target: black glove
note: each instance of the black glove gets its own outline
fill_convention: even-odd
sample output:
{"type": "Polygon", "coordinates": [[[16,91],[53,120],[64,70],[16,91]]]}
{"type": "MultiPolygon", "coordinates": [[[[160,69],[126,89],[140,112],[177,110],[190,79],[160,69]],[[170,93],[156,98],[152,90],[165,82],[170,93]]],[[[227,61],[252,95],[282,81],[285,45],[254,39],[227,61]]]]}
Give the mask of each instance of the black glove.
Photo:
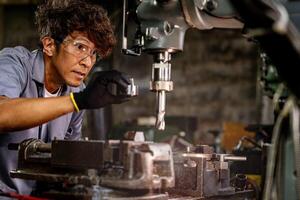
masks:
{"type": "Polygon", "coordinates": [[[122,73],[115,70],[109,71],[102,71],[94,73],[90,81],[87,86],[83,91],[73,94],[74,100],[79,110],[84,109],[91,109],[100,108],[110,104],[119,104],[129,100],[129,96],[126,93],[127,87],[130,83],[129,79],[125,77],[122,73]]]}

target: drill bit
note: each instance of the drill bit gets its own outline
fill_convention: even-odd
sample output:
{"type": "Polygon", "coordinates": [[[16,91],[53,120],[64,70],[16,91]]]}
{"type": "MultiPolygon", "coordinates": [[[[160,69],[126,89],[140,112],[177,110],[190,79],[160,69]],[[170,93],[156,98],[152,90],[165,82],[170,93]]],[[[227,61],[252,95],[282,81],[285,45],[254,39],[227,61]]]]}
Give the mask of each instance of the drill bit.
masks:
{"type": "Polygon", "coordinates": [[[165,128],[165,122],[164,118],[165,114],[166,96],[166,95],[165,91],[158,91],[156,95],[157,95],[157,101],[156,109],[157,113],[156,122],[156,128],[159,130],[164,130],[165,128]]]}

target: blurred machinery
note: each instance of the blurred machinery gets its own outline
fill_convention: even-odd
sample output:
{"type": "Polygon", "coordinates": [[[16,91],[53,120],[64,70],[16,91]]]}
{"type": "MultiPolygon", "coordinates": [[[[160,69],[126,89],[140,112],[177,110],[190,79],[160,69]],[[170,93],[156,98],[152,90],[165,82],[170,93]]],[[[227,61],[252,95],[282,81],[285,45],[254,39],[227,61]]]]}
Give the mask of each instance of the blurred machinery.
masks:
{"type": "Polygon", "coordinates": [[[299,126],[299,106],[298,99],[300,95],[298,83],[298,75],[295,70],[300,58],[299,33],[299,23],[300,1],[283,1],[280,3],[277,1],[270,1],[258,0],[246,1],[231,0],[232,3],[243,19],[246,26],[244,33],[253,40],[257,42],[266,54],[262,56],[265,64],[263,74],[264,87],[267,89],[269,96],[273,97],[275,121],[270,136],[271,140],[263,145],[266,150],[266,168],[262,195],[261,198],[265,200],[270,199],[299,199],[300,189],[300,179],[299,175],[300,169],[299,155],[300,151],[299,126]]]}
{"type": "Polygon", "coordinates": [[[230,185],[230,170],[228,165],[230,161],[243,161],[247,158],[223,154],[215,154],[212,148],[205,146],[190,147],[184,152],[173,152],[168,144],[126,140],[120,141],[69,141],[55,140],[50,144],[46,144],[36,139],[28,139],[19,144],[10,145],[11,149],[18,150],[18,169],[11,171],[11,176],[15,178],[34,180],[38,181],[34,192],[35,196],[52,199],[113,199],[117,200],[124,199],[134,200],[149,199],[159,200],[170,199],[243,199],[253,197],[255,192],[248,184],[246,179],[242,182],[230,185]]]}

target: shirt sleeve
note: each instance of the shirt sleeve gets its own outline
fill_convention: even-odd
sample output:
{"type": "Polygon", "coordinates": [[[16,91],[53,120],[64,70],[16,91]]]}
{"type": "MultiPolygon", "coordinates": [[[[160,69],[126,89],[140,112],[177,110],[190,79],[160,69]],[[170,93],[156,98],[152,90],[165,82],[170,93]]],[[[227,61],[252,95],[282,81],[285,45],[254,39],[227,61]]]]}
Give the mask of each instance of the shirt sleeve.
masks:
{"type": "Polygon", "coordinates": [[[68,127],[66,135],[64,139],[69,140],[79,140],[81,137],[81,132],[82,126],[83,116],[85,112],[86,111],[82,111],[78,112],[74,112],[72,115],[71,121],[69,127],[68,127]]]}
{"type": "Polygon", "coordinates": [[[26,74],[25,68],[22,63],[22,58],[19,56],[17,54],[13,48],[6,48],[0,52],[0,96],[5,96],[11,98],[15,98],[19,97],[26,84],[25,82],[27,73],[26,74]]]}

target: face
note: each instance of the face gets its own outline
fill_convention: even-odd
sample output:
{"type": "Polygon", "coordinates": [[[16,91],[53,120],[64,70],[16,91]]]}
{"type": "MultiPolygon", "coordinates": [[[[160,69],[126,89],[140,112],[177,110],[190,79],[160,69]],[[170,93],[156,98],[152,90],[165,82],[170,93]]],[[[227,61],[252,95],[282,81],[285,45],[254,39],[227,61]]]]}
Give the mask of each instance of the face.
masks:
{"type": "Polygon", "coordinates": [[[96,52],[95,45],[88,39],[86,35],[80,32],[75,32],[70,35],[66,37],[59,47],[59,48],[53,55],[51,61],[53,70],[56,73],[51,73],[55,76],[51,78],[62,84],[66,84],[75,87],[79,86],[86,77],[92,68],[96,61],[97,54],[96,52]]]}

